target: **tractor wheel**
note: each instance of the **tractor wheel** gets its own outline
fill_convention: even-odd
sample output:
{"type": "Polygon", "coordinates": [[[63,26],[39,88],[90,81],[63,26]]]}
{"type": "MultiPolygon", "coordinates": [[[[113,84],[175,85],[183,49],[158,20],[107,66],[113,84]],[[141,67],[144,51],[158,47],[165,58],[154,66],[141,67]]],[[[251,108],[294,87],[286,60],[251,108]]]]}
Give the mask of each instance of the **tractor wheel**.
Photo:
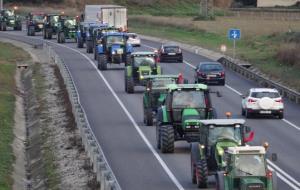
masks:
{"type": "Polygon", "coordinates": [[[1,29],[2,31],[6,31],[6,23],[2,23],[1,25],[1,29]]]}
{"type": "Polygon", "coordinates": [[[146,124],[148,126],[152,126],[153,124],[153,115],[151,107],[149,110],[149,108],[144,111],[144,112],[146,124]]]}
{"type": "Polygon", "coordinates": [[[2,31],[2,21],[0,24],[0,31],[2,31]]]}
{"type": "Polygon", "coordinates": [[[126,81],[126,85],[127,89],[126,92],[132,94],[130,93],[134,93],[134,82],[133,77],[130,77],[126,76],[125,79],[126,79],[125,83],[126,81]]]}
{"type": "Polygon", "coordinates": [[[62,32],[61,32],[58,34],[60,41],[59,43],[65,43],[65,34],[62,32]]]}
{"type": "Polygon", "coordinates": [[[198,160],[200,160],[199,143],[191,143],[191,155],[190,153],[191,159],[190,161],[191,165],[191,171],[192,183],[195,184],[197,183],[196,174],[197,168],[197,164],[198,160]]]}
{"type": "Polygon", "coordinates": [[[77,48],[83,48],[83,41],[82,37],[79,37],[77,40],[77,48]]]}
{"type": "Polygon", "coordinates": [[[161,138],[160,140],[161,135],[160,126],[158,125],[156,125],[156,145],[157,149],[161,149],[161,142],[160,144],[161,138]]]}
{"type": "Polygon", "coordinates": [[[126,56],[125,66],[130,65],[132,58],[131,60],[131,56],[132,55],[128,54],[126,56]]]}
{"type": "Polygon", "coordinates": [[[206,188],[207,186],[208,170],[207,163],[206,159],[202,159],[197,162],[196,176],[196,180],[197,186],[199,188],[206,188]]]}
{"type": "Polygon", "coordinates": [[[107,70],[107,60],[106,55],[102,55],[104,54],[98,56],[98,69],[101,70],[107,70]]]}
{"type": "Polygon", "coordinates": [[[57,36],[57,43],[61,43],[60,34],[60,32],[57,36]]]}
{"type": "Polygon", "coordinates": [[[278,190],[277,179],[277,173],[273,171],[272,174],[272,190],[278,190]]]}
{"type": "Polygon", "coordinates": [[[87,48],[86,46],[86,52],[89,53],[93,53],[93,49],[90,41],[87,41],[86,44],[87,48]]]}
{"type": "Polygon", "coordinates": [[[43,30],[42,29],[43,39],[47,39],[46,32],[47,31],[43,30]]]}
{"type": "Polygon", "coordinates": [[[47,31],[47,39],[52,39],[52,30],[50,29],[45,30],[47,31]]]}
{"type": "Polygon", "coordinates": [[[98,56],[96,49],[96,47],[95,45],[94,52],[94,60],[97,60],[97,56],[98,56]]]}
{"type": "Polygon", "coordinates": [[[35,36],[35,30],[33,26],[29,26],[28,30],[29,36],[35,36]]]}
{"type": "Polygon", "coordinates": [[[225,190],[224,184],[225,186],[224,179],[224,172],[217,172],[216,177],[216,189],[219,190],[225,190]]]}
{"type": "Polygon", "coordinates": [[[174,130],[173,126],[169,125],[163,125],[165,126],[160,126],[160,140],[161,152],[164,153],[173,153],[174,151],[174,140],[175,142],[174,134],[174,130]]]}

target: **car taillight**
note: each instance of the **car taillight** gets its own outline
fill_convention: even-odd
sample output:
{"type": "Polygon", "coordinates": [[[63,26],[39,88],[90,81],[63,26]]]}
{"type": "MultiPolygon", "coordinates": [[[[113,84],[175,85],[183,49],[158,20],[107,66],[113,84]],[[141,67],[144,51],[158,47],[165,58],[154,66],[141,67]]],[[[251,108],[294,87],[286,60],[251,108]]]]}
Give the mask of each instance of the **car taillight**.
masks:
{"type": "Polygon", "coordinates": [[[183,51],[179,48],[177,52],[177,53],[181,53],[183,51]]]}
{"type": "Polygon", "coordinates": [[[206,77],[206,74],[201,72],[202,71],[197,71],[197,75],[204,77],[206,77]]]}
{"type": "Polygon", "coordinates": [[[250,103],[253,103],[257,101],[255,100],[250,98],[251,99],[248,99],[249,104],[250,103]]]}
{"type": "Polygon", "coordinates": [[[275,102],[282,103],[283,103],[283,100],[281,99],[277,99],[279,100],[275,100],[275,102]]]}
{"type": "Polygon", "coordinates": [[[220,76],[223,77],[225,76],[225,72],[220,72],[220,76]]]}

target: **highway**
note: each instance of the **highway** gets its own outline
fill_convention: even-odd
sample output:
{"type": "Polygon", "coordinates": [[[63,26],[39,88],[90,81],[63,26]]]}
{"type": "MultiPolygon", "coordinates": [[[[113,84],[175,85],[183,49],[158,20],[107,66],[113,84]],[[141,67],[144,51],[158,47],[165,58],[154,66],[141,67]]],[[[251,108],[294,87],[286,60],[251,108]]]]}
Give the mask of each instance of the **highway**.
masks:
{"type": "MultiPolygon", "coordinates": [[[[184,142],[176,142],[174,154],[162,154],[155,149],[155,127],[146,127],[143,123],[142,93],[144,88],[140,86],[135,94],[126,94],[124,90],[124,72],[123,67],[115,66],[107,71],[101,72],[96,69],[96,63],[93,59],[93,54],[86,54],[86,50],[76,48],[76,43],[57,44],[55,39],[49,41],[59,55],[69,67],[78,91],[82,105],[86,113],[90,124],[120,185],[124,190],[177,189],[196,189],[196,185],[191,184],[189,144],[184,142]]],[[[255,131],[255,139],[252,144],[260,144],[267,140],[270,145],[270,152],[278,153],[278,161],[274,163],[269,162],[271,169],[275,169],[278,174],[279,190],[300,189],[300,166],[299,162],[300,152],[300,106],[285,100],[285,119],[281,120],[270,118],[248,119],[246,124],[255,131]]],[[[211,87],[221,92],[222,97],[211,95],[213,104],[219,117],[224,117],[226,111],[232,112],[234,118],[241,118],[241,95],[249,89],[258,85],[228,70],[226,70],[226,87],[211,87]]],[[[165,74],[176,74],[180,72],[193,83],[194,66],[201,61],[210,59],[183,50],[185,63],[161,63],[165,74]]],[[[38,44],[42,42],[42,36],[27,37],[25,31],[20,32],[9,31],[0,33],[0,37],[12,39],[32,44],[38,44]]],[[[152,50],[152,48],[159,48],[159,43],[143,40],[143,45],[135,50],[152,50]]],[[[214,185],[213,178],[210,178],[210,186],[213,190],[214,185]]]]}

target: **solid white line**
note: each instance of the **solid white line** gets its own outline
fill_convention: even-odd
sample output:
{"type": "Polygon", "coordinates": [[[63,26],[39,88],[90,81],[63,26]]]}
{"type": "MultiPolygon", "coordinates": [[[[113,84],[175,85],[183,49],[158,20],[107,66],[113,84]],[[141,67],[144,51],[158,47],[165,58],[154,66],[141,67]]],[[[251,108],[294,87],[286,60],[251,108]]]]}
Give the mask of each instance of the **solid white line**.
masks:
{"type": "MultiPolygon", "coordinates": [[[[293,188],[298,190],[300,189],[300,183],[295,179],[281,169],[269,160],[266,161],[276,169],[279,174],[278,175],[278,177],[293,188]],[[288,180],[288,179],[295,183],[298,187],[297,187],[289,181],[288,180]],[[280,171],[282,174],[279,173],[280,171]],[[285,176],[287,177],[284,177],[285,176]]],[[[236,94],[241,95],[242,95],[242,93],[230,86],[226,84],[225,86],[229,89],[236,93],[236,94]]],[[[283,119],[281,120],[287,123],[293,127],[299,130],[300,130],[300,128],[298,127],[294,124],[285,119],[283,119]]],[[[187,65],[195,69],[196,67],[190,63],[184,60],[183,62],[187,65]]],[[[143,44],[143,46],[153,49],[156,49],[152,47],[147,45],[143,44]]]]}
{"type": "Polygon", "coordinates": [[[184,190],[183,186],[181,185],[175,176],[171,171],[166,164],[162,159],[157,152],[153,147],[138,125],[137,124],[130,113],[125,106],[118,96],[108,82],[104,76],[97,68],[93,61],[87,56],[81,52],[77,50],[67,46],[59,44],[50,41],[46,41],[51,43],[62,47],[67,48],[73,51],[78,53],[87,59],[91,65],[95,68],[98,74],[105,83],[108,88],[111,92],[123,110],[130,120],[141,137],[145,143],[151,151],[155,157],[161,165],[167,174],[179,190],[184,190]]]}
{"type": "Polygon", "coordinates": [[[288,174],[273,163],[269,160],[267,160],[268,164],[269,164],[279,172],[287,178],[298,186],[299,186],[300,189],[300,184],[296,179],[292,177],[288,174]]]}

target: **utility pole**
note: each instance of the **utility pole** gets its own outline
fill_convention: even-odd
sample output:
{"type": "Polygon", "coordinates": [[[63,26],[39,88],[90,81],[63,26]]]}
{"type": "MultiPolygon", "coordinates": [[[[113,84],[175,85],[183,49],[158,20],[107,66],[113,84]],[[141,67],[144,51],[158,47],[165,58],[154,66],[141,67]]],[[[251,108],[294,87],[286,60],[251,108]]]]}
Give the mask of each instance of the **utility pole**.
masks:
{"type": "Polygon", "coordinates": [[[0,0],[0,10],[4,9],[3,8],[3,0],[0,0]]]}

